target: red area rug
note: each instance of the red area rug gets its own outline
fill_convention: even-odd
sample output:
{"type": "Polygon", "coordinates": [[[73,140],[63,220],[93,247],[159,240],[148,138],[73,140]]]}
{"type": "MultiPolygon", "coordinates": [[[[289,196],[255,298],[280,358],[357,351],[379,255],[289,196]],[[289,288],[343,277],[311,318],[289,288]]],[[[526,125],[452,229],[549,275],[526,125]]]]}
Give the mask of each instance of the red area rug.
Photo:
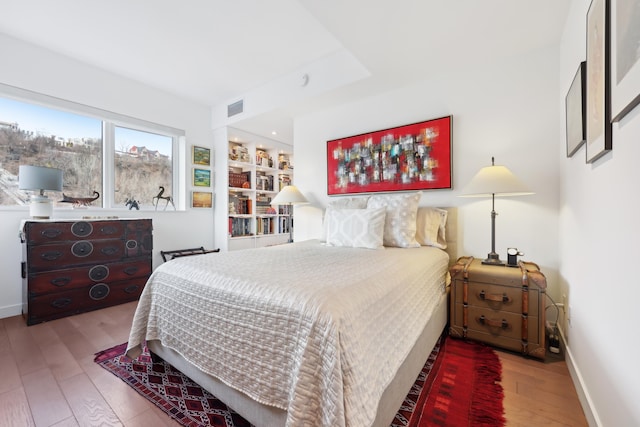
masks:
{"type": "MultiPolygon", "coordinates": [[[[498,357],[491,348],[476,344],[453,339],[447,337],[439,340],[428,359],[390,427],[461,426],[504,426],[503,409],[503,392],[500,384],[501,366],[498,357]]],[[[135,361],[123,355],[127,343],[96,353],[95,362],[124,381],[174,419],[184,426],[245,427],[251,424],[219,400],[166,362],[153,363],[147,349],[135,361]]]]}
{"type": "Polygon", "coordinates": [[[503,402],[504,395],[501,383],[501,364],[494,350],[484,345],[448,338],[444,342],[431,372],[424,382],[414,410],[409,418],[408,427],[445,426],[501,427],[505,425],[503,402]]]}

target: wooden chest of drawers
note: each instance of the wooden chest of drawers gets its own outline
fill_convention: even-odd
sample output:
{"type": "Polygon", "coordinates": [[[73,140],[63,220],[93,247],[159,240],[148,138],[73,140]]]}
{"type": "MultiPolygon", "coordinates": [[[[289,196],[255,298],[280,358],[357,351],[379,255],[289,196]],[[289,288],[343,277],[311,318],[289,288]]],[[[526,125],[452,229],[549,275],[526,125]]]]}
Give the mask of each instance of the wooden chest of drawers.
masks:
{"type": "Polygon", "coordinates": [[[148,219],[48,221],[25,221],[21,235],[23,250],[22,274],[23,280],[23,313],[28,325],[135,300],[139,297],[152,270],[152,221],[148,219]]]}
{"type": "Polygon", "coordinates": [[[518,268],[502,266],[483,265],[480,260],[475,260],[471,257],[461,257],[451,269],[452,283],[450,306],[450,336],[472,339],[541,359],[545,358],[545,300],[546,280],[536,264],[528,262],[520,262],[518,268]]]}

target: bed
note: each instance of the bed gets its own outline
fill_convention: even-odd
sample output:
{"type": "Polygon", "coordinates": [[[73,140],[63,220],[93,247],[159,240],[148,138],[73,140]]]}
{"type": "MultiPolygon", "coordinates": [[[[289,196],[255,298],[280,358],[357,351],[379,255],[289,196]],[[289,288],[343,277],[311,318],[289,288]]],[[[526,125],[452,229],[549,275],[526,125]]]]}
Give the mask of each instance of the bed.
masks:
{"type": "Polygon", "coordinates": [[[389,425],[447,322],[447,295],[449,254],[442,249],[427,245],[412,248],[386,247],[375,250],[359,247],[334,246],[318,239],[278,246],[177,258],[158,267],[151,276],[140,299],[133,321],[127,352],[130,357],[136,357],[145,341],[150,350],[193,379],[256,426],[385,426],[389,425]]]}

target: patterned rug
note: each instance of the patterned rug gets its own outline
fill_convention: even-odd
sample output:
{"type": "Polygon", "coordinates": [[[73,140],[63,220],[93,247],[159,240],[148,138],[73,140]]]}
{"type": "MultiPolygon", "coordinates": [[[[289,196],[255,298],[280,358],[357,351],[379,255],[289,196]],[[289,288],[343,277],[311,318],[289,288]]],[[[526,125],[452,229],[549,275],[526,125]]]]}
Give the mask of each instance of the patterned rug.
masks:
{"type": "MultiPolygon", "coordinates": [[[[500,361],[493,350],[485,346],[442,337],[436,345],[398,412],[390,427],[459,426],[504,426],[502,402],[503,394],[500,384],[501,368],[500,361]]],[[[126,348],[124,344],[96,353],[95,362],[124,381],[183,426],[245,427],[251,424],[193,381],[164,361],[153,363],[147,349],[134,361],[123,354],[126,348]]]]}
{"type": "Polygon", "coordinates": [[[450,338],[446,338],[430,373],[423,384],[419,395],[415,400],[414,409],[408,420],[407,427],[447,426],[500,427],[505,425],[506,421],[503,415],[503,389],[500,383],[502,367],[499,358],[493,349],[483,345],[450,338]]]}

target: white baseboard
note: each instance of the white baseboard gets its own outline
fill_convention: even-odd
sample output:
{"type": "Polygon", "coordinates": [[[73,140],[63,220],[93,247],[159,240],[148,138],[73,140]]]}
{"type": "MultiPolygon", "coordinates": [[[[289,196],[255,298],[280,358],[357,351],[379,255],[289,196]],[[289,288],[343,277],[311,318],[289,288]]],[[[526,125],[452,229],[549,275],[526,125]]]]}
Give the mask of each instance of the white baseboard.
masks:
{"type": "Polygon", "coordinates": [[[0,319],[1,319],[18,315],[22,315],[22,304],[17,304],[15,305],[8,306],[2,307],[0,307],[0,319]]]}
{"type": "Polygon", "coordinates": [[[590,427],[602,427],[602,423],[601,423],[587,389],[584,383],[582,376],[573,356],[570,348],[567,344],[563,330],[559,327],[559,331],[562,344],[562,348],[565,353],[565,360],[576,391],[587,421],[590,427]]]}

